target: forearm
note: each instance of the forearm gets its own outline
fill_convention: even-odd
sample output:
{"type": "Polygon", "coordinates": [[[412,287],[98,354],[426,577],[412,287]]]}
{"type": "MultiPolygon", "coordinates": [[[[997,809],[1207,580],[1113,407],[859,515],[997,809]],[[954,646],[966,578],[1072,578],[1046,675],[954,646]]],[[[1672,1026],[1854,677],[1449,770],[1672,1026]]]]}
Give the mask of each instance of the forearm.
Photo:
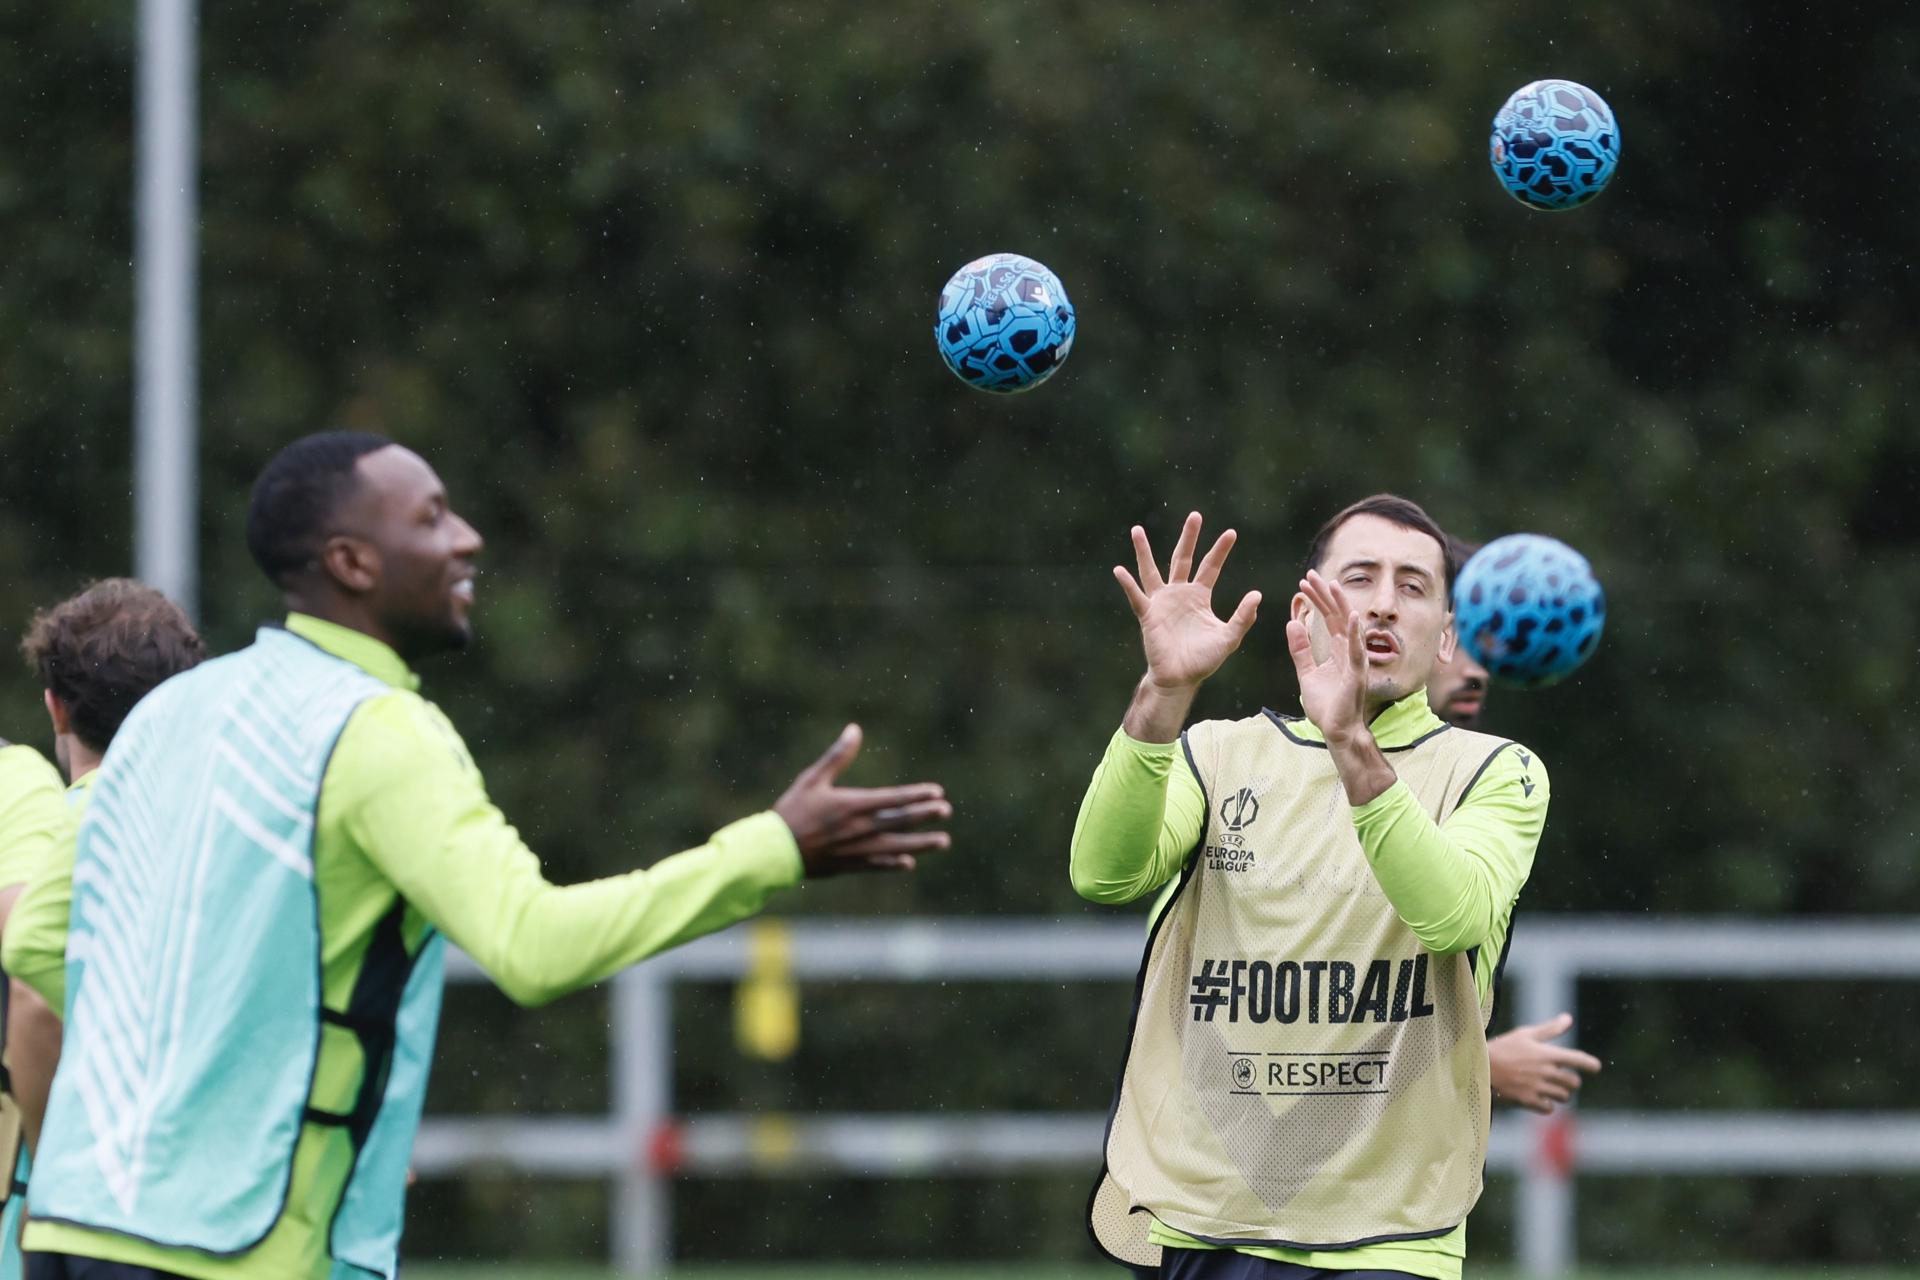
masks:
{"type": "Polygon", "coordinates": [[[1355,828],[1378,883],[1399,917],[1428,950],[1441,955],[1459,952],[1485,942],[1510,910],[1531,860],[1532,839],[1501,840],[1456,838],[1433,821],[1405,785],[1397,783],[1354,812],[1355,828]]]}
{"type": "Polygon", "coordinates": [[[1199,836],[1205,813],[1198,785],[1182,761],[1178,744],[1136,740],[1124,727],[1112,739],[1093,776],[1077,816],[1070,854],[1070,875],[1077,893],[1092,901],[1113,904],[1129,903],[1149,894],[1177,874],[1185,856],[1199,836]]]}
{"type": "Polygon", "coordinates": [[[438,886],[415,886],[408,900],[444,930],[518,1003],[539,1004],[599,981],[647,957],[758,913],[776,891],[799,882],[802,867],[790,833],[776,815],[764,812],[721,829],[708,844],[670,856],[650,868],[581,884],[560,887],[544,880],[532,855],[515,848],[489,860],[495,873],[468,893],[443,879],[438,886]]]}
{"type": "Polygon", "coordinates": [[[51,1083],[61,1049],[63,1030],[60,1017],[33,989],[16,979],[10,985],[6,1032],[8,1066],[13,1094],[21,1109],[24,1128],[31,1151],[37,1151],[51,1083]]]}

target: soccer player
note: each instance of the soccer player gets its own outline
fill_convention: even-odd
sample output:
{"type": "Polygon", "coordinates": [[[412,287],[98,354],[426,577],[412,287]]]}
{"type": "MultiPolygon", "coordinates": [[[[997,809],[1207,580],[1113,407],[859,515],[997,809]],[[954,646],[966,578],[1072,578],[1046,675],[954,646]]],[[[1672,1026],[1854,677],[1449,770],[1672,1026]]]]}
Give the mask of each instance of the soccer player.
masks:
{"type": "MultiPolygon", "coordinates": [[[[20,648],[39,683],[55,737],[55,757],[68,782],[67,801],[76,814],[83,812],[102,757],[131,709],[159,683],[198,664],[204,657],[203,641],[183,612],[162,593],[130,578],[95,581],[73,597],[34,615],[20,648]]],[[[49,964],[43,973],[14,976],[6,1031],[14,1087],[23,1111],[30,1150],[37,1145],[60,1042],[62,964],[49,964]],[[51,1006],[30,983],[49,991],[51,1006]]],[[[4,924],[7,936],[42,933],[41,952],[62,955],[72,886],[73,844],[67,839],[41,862],[4,924]]]]}
{"type": "MultiPolygon", "coordinates": [[[[4,927],[26,883],[40,866],[71,842],[71,816],[61,794],[60,776],[38,751],[0,739],[0,929],[4,927]]],[[[0,1180],[0,1280],[16,1280],[22,1274],[19,1235],[28,1165],[22,1111],[16,1100],[18,1057],[16,1046],[8,1044],[0,1071],[0,1180]]],[[[8,1007],[18,1003],[27,989],[0,976],[8,1007]]],[[[12,1019],[0,1016],[0,1026],[12,1019]]]]}
{"type": "MultiPolygon", "coordinates": [[[[1581,1073],[1597,1073],[1602,1065],[1597,1058],[1576,1048],[1552,1043],[1571,1028],[1572,1016],[1564,1012],[1545,1022],[1520,1026],[1488,1041],[1492,1089],[1497,1097],[1545,1115],[1568,1101],[1583,1083],[1581,1073]]],[[[1478,728],[1489,691],[1489,674],[1463,643],[1456,643],[1450,658],[1437,658],[1427,689],[1429,704],[1436,715],[1448,723],[1466,729],[1478,728]]],[[[1447,535],[1455,563],[1463,567],[1481,546],[1447,535]]]]}
{"type": "Polygon", "coordinates": [[[168,682],[135,708],[107,756],[79,837],[66,973],[68,1022],[35,1173],[26,1243],[33,1280],[149,1280],[157,1276],[323,1280],[395,1275],[407,1166],[432,1055],[446,939],[464,948],[511,998],[533,1005],[606,978],[644,957],[746,917],[804,876],[912,869],[918,854],[948,846],[945,832],[920,829],[952,814],[937,784],[850,790],[836,784],[861,741],[853,725],[771,807],[648,869],[562,888],[543,879],[537,859],[487,797],[479,772],[449,720],[418,693],[414,664],[468,643],[480,541],[422,458],[378,435],[329,432],[296,441],[270,461],[255,484],[246,523],[250,551],[287,598],[285,627],[263,627],[252,646],[168,682]]]}
{"type": "Polygon", "coordinates": [[[1138,576],[1114,570],[1140,624],[1148,668],[1082,804],[1070,860],[1076,890],[1097,902],[1130,903],[1179,873],[1182,883],[1149,939],[1125,1067],[1109,1127],[1105,1171],[1090,1211],[1096,1239],[1119,1261],[1159,1267],[1168,1280],[1219,1276],[1288,1280],[1321,1271],[1394,1273],[1459,1280],[1466,1216],[1480,1193],[1490,1107],[1484,1023],[1511,913],[1544,824],[1549,782],[1539,758],[1521,746],[1443,724],[1424,695],[1435,660],[1453,652],[1448,591],[1455,566],[1440,528],[1413,502],[1380,494],[1337,513],[1314,538],[1286,629],[1305,717],[1273,713],[1182,728],[1198,688],[1237,648],[1254,621],[1261,595],[1251,591],[1224,621],[1210,599],[1236,537],[1229,530],[1196,565],[1200,516],[1189,515],[1163,578],[1142,529],[1133,529],[1138,576]]]}

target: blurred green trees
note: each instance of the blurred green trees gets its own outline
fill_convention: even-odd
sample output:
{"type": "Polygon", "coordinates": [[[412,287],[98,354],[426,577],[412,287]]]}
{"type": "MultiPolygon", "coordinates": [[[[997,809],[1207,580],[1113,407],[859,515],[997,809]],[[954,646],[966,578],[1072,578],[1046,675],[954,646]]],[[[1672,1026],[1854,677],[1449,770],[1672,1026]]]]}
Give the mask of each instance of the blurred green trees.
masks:
{"type": "MultiPolygon", "coordinates": [[[[1596,661],[1565,688],[1495,698],[1489,723],[1539,749],[1555,771],[1555,811],[1522,912],[1920,912],[1920,737],[1912,733],[1920,583],[1913,187],[1919,19],[1898,6],[1829,6],[1767,17],[1739,4],[1256,4],[1230,0],[930,6],[301,1],[203,8],[204,624],[218,647],[236,646],[274,608],[239,539],[248,479],[279,443],[331,424],[382,429],[427,455],[488,539],[475,652],[424,673],[473,744],[497,797],[563,879],[644,863],[763,803],[851,717],[869,729],[860,779],[937,775],[957,799],[956,851],[911,879],[807,888],[789,911],[1071,914],[1063,856],[1078,795],[1139,666],[1131,619],[1106,573],[1136,520],[1166,539],[1188,508],[1244,534],[1225,589],[1265,588],[1269,615],[1204,698],[1208,715],[1291,701],[1279,616],[1307,532],[1338,504],[1378,488],[1407,492],[1469,537],[1538,529],[1584,549],[1610,589],[1612,626],[1596,661]],[[1043,391],[1011,401],[971,394],[939,367],[929,336],[937,287],[959,262],[999,248],[1035,255],[1063,276],[1082,318],[1073,360],[1043,391]],[[1543,74],[1581,79],[1612,101],[1625,143],[1615,187],[1577,214],[1535,215],[1506,200],[1484,167],[1486,124],[1508,91],[1543,74]]],[[[131,15],[126,6],[76,0],[0,12],[12,59],[0,169],[0,595],[11,625],[88,577],[129,569],[131,15]]],[[[1915,1056],[1884,1024],[1821,1021],[1832,993],[1787,990],[1726,1039],[1690,1042],[1707,995],[1697,988],[1596,1002],[1587,1038],[1614,1062],[1593,1100],[1904,1106],[1903,1071],[1848,1072],[1833,1063],[1915,1056]]],[[[1077,1186],[1022,1195],[946,1185],[829,1198],[755,1188],[827,1255],[923,1241],[928,1255],[1078,1250],[1077,1186]]],[[[542,1040],[549,1072],[443,1070],[436,1106],[596,1106],[599,1007],[590,996],[526,1020],[476,996],[448,1035],[542,1040]]],[[[809,1023],[848,1027],[843,1055],[813,1046],[791,1071],[741,1065],[716,1033],[683,1027],[691,1093],[716,1105],[829,1105],[818,1080],[864,1070],[891,1024],[886,994],[810,994],[809,1023]]],[[[411,1230],[428,1255],[504,1238],[553,1253],[597,1250],[596,1218],[479,1185],[427,1189],[411,1230]]],[[[1007,1106],[989,1035],[1005,1008],[955,1004],[912,1106],[1007,1106]]],[[[1102,1107],[1125,1011],[1121,991],[1065,994],[1112,1042],[1088,1047],[1079,1016],[1040,1018],[1027,1032],[1071,1063],[1049,1105],[1102,1107]]],[[[693,1248],[743,1249],[737,1186],[683,1197],[682,1233],[693,1248]]],[[[0,676],[0,733],[42,739],[36,692],[12,669],[0,676]]],[[[1725,1230],[1795,1212],[1756,1193],[1698,1199],[1725,1230]]],[[[1846,1184],[1849,1198],[1913,1220],[1911,1187],[1846,1184]]],[[[1830,1250],[1871,1260],[1898,1238],[1853,1232],[1830,1250]]],[[[1839,1190],[1803,1198],[1810,1250],[1839,1190]]]]}

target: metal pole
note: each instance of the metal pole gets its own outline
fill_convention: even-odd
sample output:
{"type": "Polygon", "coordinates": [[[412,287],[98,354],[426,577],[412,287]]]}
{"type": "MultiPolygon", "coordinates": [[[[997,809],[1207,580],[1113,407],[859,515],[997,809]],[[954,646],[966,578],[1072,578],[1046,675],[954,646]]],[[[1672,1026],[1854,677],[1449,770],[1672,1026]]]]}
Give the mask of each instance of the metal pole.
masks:
{"type": "Polygon", "coordinates": [[[191,615],[197,614],[197,367],[196,0],[141,0],[138,90],[135,406],[135,573],[169,595],[191,615]]]}
{"type": "MultiPolygon", "coordinates": [[[[1519,1184],[1516,1228],[1519,1271],[1536,1280],[1562,1276],[1571,1270],[1575,1255],[1575,1195],[1570,1171],[1548,1156],[1558,1126],[1572,1123],[1569,1107],[1551,1116],[1527,1115],[1528,1155],[1519,1184]]],[[[1574,976],[1550,952],[1525,968],[1519,996],[1519,1021],[1526,1024],[1544,1022],[1564,1011],[1577,1015],[1574,976]]]]}
{"type": "Polygon", "coordinates": [[[671,1254],[671,1207],[668,1175],[659,1165],[655,1144],[670,1119],[672,1056],[671,991],[665,971],[644,964],[619,973],[613,982],[611,1032],[613,1122],[622,1136],[627,1163],[617,1177],[612,1220],[612,1251],[615,1270],[624,1277],[656,1276],[665,1270],[671,1254]]]}

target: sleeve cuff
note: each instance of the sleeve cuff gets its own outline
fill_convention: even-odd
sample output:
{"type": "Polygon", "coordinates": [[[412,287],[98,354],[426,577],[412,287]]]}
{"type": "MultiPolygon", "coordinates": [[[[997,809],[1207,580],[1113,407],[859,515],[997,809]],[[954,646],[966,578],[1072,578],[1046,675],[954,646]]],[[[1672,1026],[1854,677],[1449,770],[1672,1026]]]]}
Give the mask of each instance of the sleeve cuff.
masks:
{"type": "Polygon", "coordinates": [[[785,821],[775,812],[768,810],[730,824],[714,834],[710,843],[731,863],[737,865],[746,880],[768,892],[797,885],[804,876],[804,868],[795,839],[785,821]]]}
{"type": "Polygon", "coordinates": [[[1122,727],[1116,730],[1110,742],[1109,750],[1125,753],[1154,766],[1163,774],[1173,761],[1179,748],[1179,741],[1165,743],[1145,742],[1131,738],[1122,727]]]}

